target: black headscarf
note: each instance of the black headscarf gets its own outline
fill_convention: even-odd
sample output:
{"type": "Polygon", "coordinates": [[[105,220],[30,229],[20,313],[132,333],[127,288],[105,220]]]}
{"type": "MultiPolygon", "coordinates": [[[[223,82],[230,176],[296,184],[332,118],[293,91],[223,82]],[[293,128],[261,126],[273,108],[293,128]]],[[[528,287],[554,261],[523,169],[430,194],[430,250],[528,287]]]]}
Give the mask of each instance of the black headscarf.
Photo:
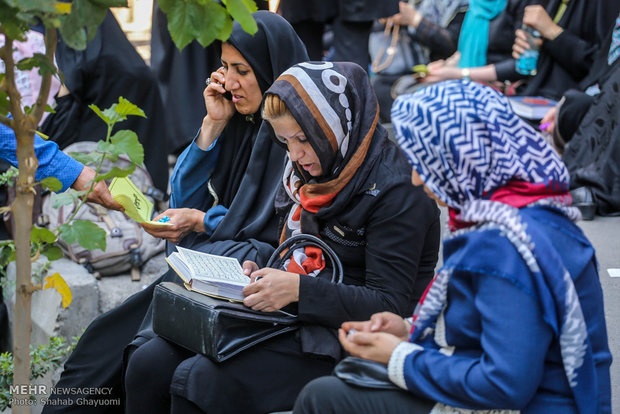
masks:
{"type": "MultiPolygon", "coordinates": [[[[259,11],[253,14],[259,29],[253,36],[244,31],[238,22],[234,23],[232,33],[227,42],[237,49],[250,65],[256,77],[262,94],[266,91],[279,74],[294,64],[308,58],[305,48],[291,26],[284,19],[277,15],[266,11],[259,11]]],[[[257,139],[262,123],[260,111],[250,117],[237,113],[230,121],[220,137],[221,150],[216,168],[210,181],[212,187],[219,199],[219,204],[229,208],[238,191],[246,171],[251,155],[256,149],[257,139]]]]}
{"type": "MultiPolygon", "coordinates": [[[[243,252],[232,253],[231,249],[238,249],[238,242],[254,239],[277,246],[277,224],[273,209],[275,194],[283,170],[285,154],[281,148],[273,143],[271,130],[256,113],[251,121],[244,115],[236,114],[229,122],[219,139],[222,145],[216,169],[209,183],[220,199],[218,203],[230,209],[213,234],[201,248],[193,241],[188,241],[192,246],[214,254],[222,254],[249,259],[243,252]]],[[[265,11],[259,11],[253,14],[258,27],[257,33],[252,36],[245,32],[238,23],[234,24],[232,33],[228,42],[239,51],[251,66],[263,93],[280,73],[296,63],[308,60],[305,47],[289,23],[278,15],[265,11]]],[[[260,256],[268,255],[266,250],[258,248],[260,256]]]]}

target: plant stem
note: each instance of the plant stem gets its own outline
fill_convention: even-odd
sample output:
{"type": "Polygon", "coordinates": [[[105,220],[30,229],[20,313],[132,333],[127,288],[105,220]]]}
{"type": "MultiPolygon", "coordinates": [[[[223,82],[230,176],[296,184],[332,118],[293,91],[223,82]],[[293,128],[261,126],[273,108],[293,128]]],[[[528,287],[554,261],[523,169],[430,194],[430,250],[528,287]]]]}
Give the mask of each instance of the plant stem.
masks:
{"type": "MultiPolygon", "coordinates": [[[[93,180],[89,188],[86,193],[82,198],[70,217],[68,219],[65,223],[70,223],[75,217],[80,209],[86,202],[87,197],[93,191],[96,184],[96,180],[93,180]]],[[[100,170],[105,159],[105,153],[103,153],[96,168],[95,173],[95,177],[99,174],[100,170]]],[[[108,123],[108,127],[107,131],[106,142],[109,142],[111,135],[112,128],[115,123],[108,123]]],[[[60,232],[57,228],[56,233],[56,237],[58,238],[60,232]]]]}

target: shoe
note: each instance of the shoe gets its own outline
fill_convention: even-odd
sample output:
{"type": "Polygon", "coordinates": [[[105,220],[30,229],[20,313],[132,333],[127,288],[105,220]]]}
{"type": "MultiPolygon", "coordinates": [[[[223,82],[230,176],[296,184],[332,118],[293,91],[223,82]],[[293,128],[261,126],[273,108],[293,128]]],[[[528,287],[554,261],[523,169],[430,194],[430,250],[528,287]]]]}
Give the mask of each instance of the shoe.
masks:
{"type": "Polygon", "coordinates": [[[588,187],[580,187],[570,191],[572,198],[572,205],[576,207],[581,211],[582,217],[585,220],[593,220],[595,216],[596,210],[596,204],[595,204],[591,189],[588,187]]]}

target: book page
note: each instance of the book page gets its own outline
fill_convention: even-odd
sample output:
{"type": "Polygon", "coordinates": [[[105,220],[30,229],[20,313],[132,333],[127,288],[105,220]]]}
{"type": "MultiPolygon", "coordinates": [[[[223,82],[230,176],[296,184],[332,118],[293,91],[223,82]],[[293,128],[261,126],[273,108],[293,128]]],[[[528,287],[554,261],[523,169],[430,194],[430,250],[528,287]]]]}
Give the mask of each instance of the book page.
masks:
{"type": "Polygon", "coordinates": [[[125,214],[134,220],[139,223],[149,222],[152,215],[153,205],[133,183],[128,177],[115,177],[110,184],[109,189],[112,196],[118,203],[122,205],[125,210],[125,214]]]}
{"type": "Polygon", "coordinates": [[[198,279],[202,279],[213,280],[240,285],[245,285],[249,283],[250,279],[248,276],[244,275],[240,264],[236,259],[220,256],[212,255],[187,249],[177,246],[177,249],[183,258],[186,265],[191,268],[193,274],[193,278],[198,279]]]}

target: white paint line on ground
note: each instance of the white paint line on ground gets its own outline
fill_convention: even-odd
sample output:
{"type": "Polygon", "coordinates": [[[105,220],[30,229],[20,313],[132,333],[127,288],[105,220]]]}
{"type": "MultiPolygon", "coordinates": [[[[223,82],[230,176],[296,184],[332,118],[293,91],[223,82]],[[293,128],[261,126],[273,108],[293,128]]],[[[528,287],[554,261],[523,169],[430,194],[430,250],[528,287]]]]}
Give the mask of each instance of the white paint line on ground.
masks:
{"type": "Polygon", "coordinates": [[[608,268],[607,270],[610,277],[617,278],[615,277],[620,277],[620,268],[608,268]]]}

